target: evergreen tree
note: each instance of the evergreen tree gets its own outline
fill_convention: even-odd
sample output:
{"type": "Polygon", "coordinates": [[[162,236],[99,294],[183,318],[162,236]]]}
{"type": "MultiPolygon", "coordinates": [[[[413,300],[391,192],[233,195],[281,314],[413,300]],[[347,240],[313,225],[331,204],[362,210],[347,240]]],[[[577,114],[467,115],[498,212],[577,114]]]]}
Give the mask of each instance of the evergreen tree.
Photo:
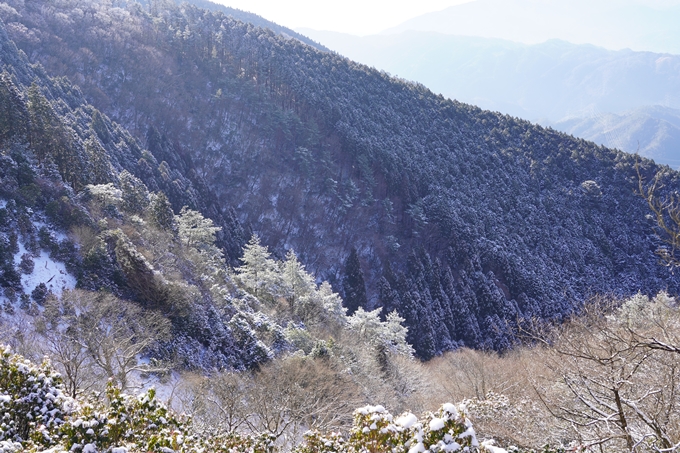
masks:
{"type": "Polygon", "coordinates": [[[316,289],[313,277],[305,271],[305,267],[299,261],[295,252],[290,249],[283,264],[283,270],[282,277],[286,292],[286,296],[291,307],[294,311],[297,302],[300,298],[308,295],[316,289]]]}
{"type": "Polygon", "coordinates": [[[30,116],[30,126],[31,130],[30,137],[30,143],[40,164],[46,159],[55,143],[54,124],[56,120],[53,110],[47,99],[43,96],[37,84],[33,83],[29,88],[27,92],[28,100],[28,108],[30,116]]]}
{"type": "Polygon", "coordinates": [[[33,83],[27,92],[28,100],[28,110],[31,123],[30,141],[40,163],[50,161],[56,164],[62,178],[77,190],[86,184],[87,176],[84,171],[85,160],[80,156],[72,138],[73,131],[66,127],[48,99],[42,93],[37,84],[33,83]]]}
{"type": "Polygon", "coordinates": [[[102,143],[110,143],[111,137],[103,117],[99,110],[95,109],[92,115],[92,128],[95,133],[102,143]]]}
{"type": "Polygon", "coordinates": [[[172,232],[174,234],[178,234],[178,229],[171,203],[163,192],[158,192],[151,197],[150,210],[150,215],[153,222],[160,228],[166,231],[172,232]]]}
{"type": "Polygon", "coordinates": [[[215,240],[215,235],[221,228],[215,227],[212,220],[203,216],[200,212],[188,209],[185,205],[180,212],[180,215],[176,217],[178,227],[179,237],[187,246],[199,248],[203,248],[214,245],[215,240]]]}
{"type": "Polygon", "coordinates": [[[122,192],[123,208],[129,212],[134,213],[141,213],[149,206],[149,195],[148,190],[142,181],[126,170],[124,170],[119,176],[122,192]]]}
{"type": "Polygon", "coordinates": [[[44,305],[46,299],[49,291],[45,283],[39,283],[31,293],[31,296],[34,301],[40,305],[44,305]]]}
{"type": "Polygon", "coordinates": [[[12,82],[10,75],[4,71],[0,76],[0,145],[2,145],[14,135],[24,135],[27,131],[26,127],[28,123],[28,113],[19,92],[12,82]]]}
{"type": "Polygon", "coordinates": [[[87,179],[90,184],[105,184],[109,182],[113,179],[111,166],[109,157],[106,150],[104,149],[96,138],[93,133],[91,137],[84,142],[89,169],[87,179]]]}
{"type": "Polygon", "coordinates": [[[365,283],[361,266],[356,248],[353,247],[345,263],[345,274],[342,282],[344,293],[344,302],[347,309],[348,315],[352,315],[361,307],[365,308],[367,304],[367,300],[365,283]]]}
{"type": "Polygon", "coordinates": [[[243,284],[248,288],[254,292],[255,296],[261,297],[265,296],[272,300],[276,298],[282,290],[284,285],[282,273],[276,261],[271,258],[267,247],[260,244],[260,238],[254,234],[244,248],[243,256],[241,259],[243,265],[235,269],[243,284]]]}

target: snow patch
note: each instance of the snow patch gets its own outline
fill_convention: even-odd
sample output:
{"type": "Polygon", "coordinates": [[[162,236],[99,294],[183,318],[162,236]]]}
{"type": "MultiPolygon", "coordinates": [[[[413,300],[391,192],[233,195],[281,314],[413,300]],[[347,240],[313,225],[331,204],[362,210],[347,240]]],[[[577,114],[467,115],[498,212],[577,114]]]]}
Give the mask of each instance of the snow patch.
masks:
{"type": "Polygon", "coordinates": [[[492,438],[491,440],[487,440],[482,442],[482,446],[491,453],[507,453],[507,450],[495,446],[495,442],[492,438]]]}
{"type": "MultiPolygon", "coordinates": [[[[44,283],[51,292],[59,297],[65,289],[74,289],[76,285],[76,278],[68,273],[64,264],[53,260],[46,251],[41,250],[39,256],[33,258],[35,265],[32,273],[22,275],[21,280],[23,288],[25,293],[30,294],[40,283],[44,283]]],[[[19,244],[19,251],[14,257],[15,265],[21,261],[21,257],[26,251],[23,244],[19,244]]]]}
{"type": "Polygon", "coordinates": [[[414,414],[410,413],[406,413],[399,417],[395,422],[398,425],[404,428],[404,429],[408,429],[412,427],[414,424],[418,422],[417,418],[414,414]]]}
{"type": "Polygon", "coordinates": [[[430,431],[437,431],[443,429],[445,426],[445,422],[443,419],[439,418],[434,418],[430,421],[429,425],[430,431]]]}

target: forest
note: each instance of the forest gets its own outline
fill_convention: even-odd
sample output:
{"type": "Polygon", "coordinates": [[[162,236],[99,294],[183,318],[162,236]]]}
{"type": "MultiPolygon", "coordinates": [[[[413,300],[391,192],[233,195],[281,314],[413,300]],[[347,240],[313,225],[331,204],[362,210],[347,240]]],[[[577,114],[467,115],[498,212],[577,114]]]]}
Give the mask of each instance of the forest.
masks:
{"type": "Polygon", "coordinates": [[[0,451],[106,452],[179,451],[454,451],[465,448],[484,451],[674,451],[680,444],[677,410],[678,338],[675,265],[678,173],[651,161],[605,148],[514,118],[436,96],[422,86],[394,78],[283,34],[187,3],[80,0],[30,1],[0,2],[0,343],[6,344],[0,363],[0,451]]]}
{"type": "MultiPolygon", "coordinates": [[[[636,158],[509,117],[445,99],[416,84],[400,80],[266,29],[196,6],[157,0],[144,7],[133,2],[58,1],[45,4],[10,0],[0,13],[9,37],[28,58],[53,77],[68,77],[89,104],[111,120],[96,141],[108,151],[121,143],[105,136],[114,124],[128,132],[157,162],[128,153],[117,162],[151,189],[165,192],[176,214],[185,205],[209,217],[221,231],[217,233],[218,244],[230,265],[237,265],[243,245],[256,233],[280,260],[292,248],[319,282],[327,280],[345,298],[352,293],[366,310],[384,307],[383,314],[396,309],[410,327],[409,340],[422,360],[461,346],[504,350],[514,342],[517,319],[562,319],[595,294],[626,296],[676,290],[677,279],[659,264],[654,252],[659,246],[644,200],[637,195],[636,158]],[[347,278],[347,269],[359,266],[362,280],[347,278]]],[[[677,174],[643,159],[640,164],[647,181],[660,171],[666,173],[665,191],[677,188],[677,174]]]]}

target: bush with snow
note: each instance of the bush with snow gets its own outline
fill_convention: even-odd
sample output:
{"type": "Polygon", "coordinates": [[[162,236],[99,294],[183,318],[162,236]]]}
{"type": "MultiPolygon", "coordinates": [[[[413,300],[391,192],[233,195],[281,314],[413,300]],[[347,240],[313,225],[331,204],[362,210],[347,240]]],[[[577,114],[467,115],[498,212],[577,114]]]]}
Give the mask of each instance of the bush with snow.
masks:
{"type": "Polygon", "coordinates": [[[316,432],[308,432],[305,437],[305,444],[295,449],[295,453],[355,453],[359,452],[382,453],[412,453],[467,452],[476,451],[494,453],[500,453],[506,451],[486,443],[480,445],[471,422],[467,417],[465,407],[445,403],[436,413],[428,413],[420,420],[413,414],[408,412],[395,419],[383,406],[366,406],[355,411],[355,420],[350,435],[346,438],[336,432],[326,435],[316,432]]]}
{"type": "Polygon", "coordinates": [[[57,431],[74,407],[71,399],[64,396],[61,378],[46,359],[39,367],[34,365],[20,356],[12,353],[9,348],[4,347],[0,355],[0,441],[4,442],[0,447],[4,452],[16,447],[16,443],[34,442],[47,446],[51,445],[54,441],[51,434],[57,431]]]}

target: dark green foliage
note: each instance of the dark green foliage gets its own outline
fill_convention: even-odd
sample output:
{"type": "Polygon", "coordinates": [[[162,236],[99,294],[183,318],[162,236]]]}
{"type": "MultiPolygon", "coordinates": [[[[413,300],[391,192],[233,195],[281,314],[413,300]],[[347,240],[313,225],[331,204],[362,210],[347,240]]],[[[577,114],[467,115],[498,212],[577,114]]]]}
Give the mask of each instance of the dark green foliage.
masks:
{"type": "Polygon", "coordinates": [[[20,94],[12,82],[9,73],[3,71],[0,75],[0,146],[4,146],[10,139],[16,136],[21,137],[26,135],[28,123],[28,113],[20,94]]]}
{"type": "Polygon", "coordinates": [[[172,206],[164,193],[161,192],[154,195],[150,205],[150,216],[159,228],[177,235],[178,231],[172,206]]]}
{"type": "Polygon", "coordinates": [[[122,192],[123,208],[130,213],[142,214],[147,208],[149,204],[149,194],[147,189],[141,180],[130,173],[126,169],[119,175],[120,185],[122,192]]]}
{"type": "Polygon", "coordinates": [[[19,267],[22,273],[27,274],[31,274],[35,268],[35,264],[32,258],[29,254],[24,254],[21,256],[21,260],[19,266],[19,267]]]}
{"type": "Polygon", "coordinates": [[[367,303],[365,283],[358,255],[356,249],[352,248],[345,262],[345,268],[343,282],[344,300],[344,305],[347,309],[348,315],[352,315],[359,308],[366,308],[367,303]]]}
{"type": "Polygon", "coordinates": [[[39,305],[44,305],[49,292],[45,284],[45,283],[40,282],[31,293],[31,298],[39,305]]]}

